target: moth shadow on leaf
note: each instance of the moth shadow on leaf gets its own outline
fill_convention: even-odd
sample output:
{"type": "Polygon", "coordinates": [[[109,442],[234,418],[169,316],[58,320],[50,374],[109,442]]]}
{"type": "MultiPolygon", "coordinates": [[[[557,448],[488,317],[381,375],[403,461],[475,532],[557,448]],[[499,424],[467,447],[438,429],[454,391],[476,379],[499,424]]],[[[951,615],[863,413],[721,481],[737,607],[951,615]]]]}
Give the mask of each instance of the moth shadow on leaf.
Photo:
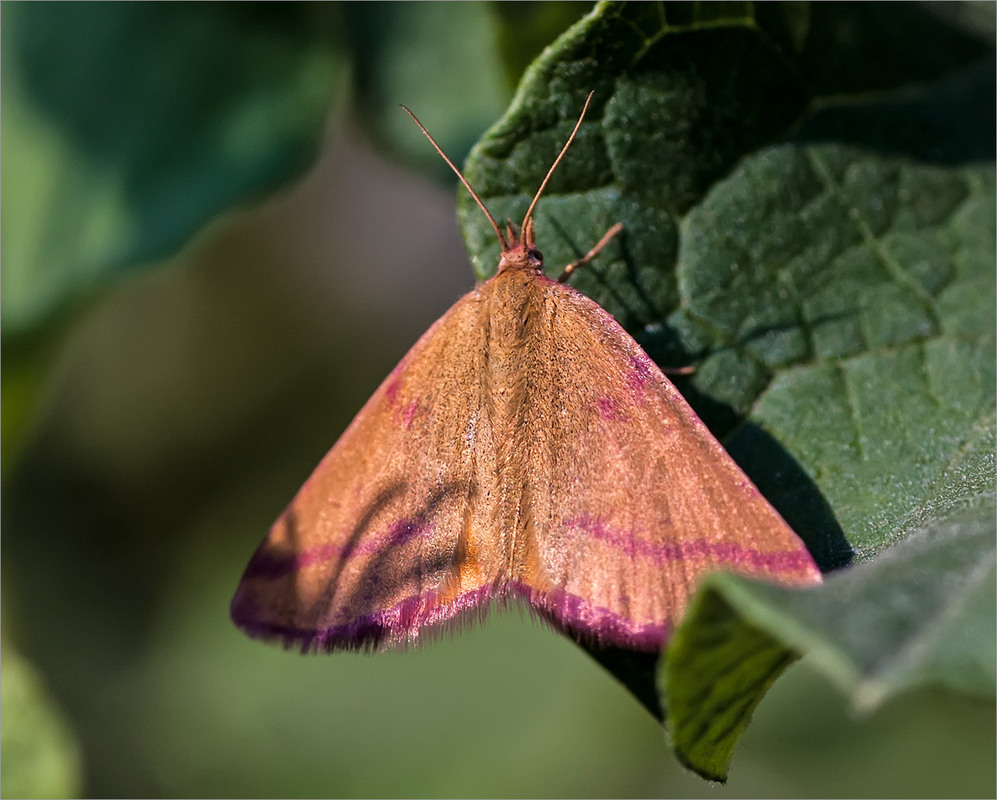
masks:
{"type": "MultiPolygon", "coordinates": [[[[638,264],[632,253],[631,233],[625,226],[594,260],[572,274],[568,284],[592,299],[612,314],[621,325],[630,332],[662,322],[667,314],[642,280],[638,264]]],[[[584,257],[595,241],[581,241],[554,215],[544,215],[544,224],[550,236],[571,252],[573,261],[584,257]]],[[[662,258],[662,263],[673,265],[675,253],[662,258]]],[[[670,266],[659,268],[669,276],[666,281],[673,281],[670,266]]],[[[596,238],[606,231],[597,228],[593,232],[596,238]]],[[[560,270],[567,264],[550,264],[560,270]]]]}
{"type": "Polygon", "coordinates": [[[847,566],[853,561],[855,554],[826,499],[798,461],[771,435],[754,423],[742,422],[723,443],[732,458],[804,542],[822,572],[827,573],[847,566]]]}
{"type": "MultiPolygon", "coordinates": [[[[471,484],[455,483],[437,486],[416,503],[413,487],[400,480],[383,487],[365,506],[345,538],[320,556],[329,567],[323,575],[323,588],[318,594],[298,594],[295,614],[299,630],[315,632],[315,637],[300,642],[305,650],[359,649],[376,650],[388,645],[415,644],[416,620],[428,611],[458,581],[464,534],[451,538],[440,532],[449,527],[440,514],[454,503],[469,505],[474,489],[471,484]],[[329,609],[343,610],[345,622],[329,624],[329,609]]],[[[284,515],[286,538],[292,552],[315,552],[305,547],[298,529],[306,525],[296,517],[292,506],[284,515]]]]}

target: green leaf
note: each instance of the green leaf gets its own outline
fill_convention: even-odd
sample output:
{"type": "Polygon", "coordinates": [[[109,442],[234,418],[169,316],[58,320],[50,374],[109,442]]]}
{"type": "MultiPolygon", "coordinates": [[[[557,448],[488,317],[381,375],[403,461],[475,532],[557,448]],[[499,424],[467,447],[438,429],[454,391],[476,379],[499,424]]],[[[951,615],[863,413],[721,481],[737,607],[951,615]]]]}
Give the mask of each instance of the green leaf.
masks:
{"type": "Polygon", "coordinates": [[[501,2],[489,2],[490,9],[496,20],[498,45],[506,79],[510,89],[514,89],[524,71],[540,52],[588,10],[587,5],[571,0],[524,0],[515,3],[501,2]]]}
{"type": "Polygon", "coordinates": [[[402,103],[431,125],[431,132],[451,158],[462,159],[486,127],[496,118],[508,100],[509,90],[504,84],[496,35],[496,22],[487,3],[348,3],[341,6],[354,62],[354,101],[368,133],[382,149],[447,179],[453,173],[417,133],[409,117],[400,110],[402,103]]]}
{"type": "MultiPolygon", "coordinates": [[[[550,47],[527,71],[508,112],[473,150],[464,172],[496,217],[519,221],[591,90],[595,92],[588,117],[536,210],[537,239],[551,274],[584,253],[617,220],[625,229],[573,283],[613,314],[662,366],[695,364],[695,376],[675,382],[746,472],[807,543],[825,571],[869,561],[916,533],[987,506],[994,494],[995,338],[994,82],[992,41],[928,8],[904,4],[866,9],[867,5],[603,3],[550,47]]],[[[679,758],[708,778],[723,778],[733,743],[765,690],[792,657],[784,630],[746,616],[750,602],[720,604],[708,588],[670,648],[661,698],[679,758]],[[703,663],[698,684],[675,683],[667,670],[703,663]],[[725,677],[720,665],[744,661],[750,674],[725,677]]],[[[493,273],[499,256],[494,234],[475,205],[462,192],[458,211],[475,270],[483,278],[493,273]]],[[[881,603],[901,602],[912,579],[946,585],[942,567],[910,557],[879,577],[881,603]]],[[[613,656],[608,667],[655,713],[661,713],[646,691],[654,674],[643,665],[613,656]]],[[[743,595],[790,613],[797,594],[730,580],[743,595]]],[[[828,638],[843,625],[830,584],[810,597],[824,609],[828,638]]],[[[992,606],[967,600],[968,613],[955,622],[964,631],[992,623],[992,606]]],[[[953,663],[939,663],[933,682],[978,693],[980,681],[961,681],[953,663]]],[[[893,620],[912,641],[930,624],[922,614],[893,620]]],[[[964,542],[982,564],[994,555],[979,536],[964,542]]],[[[984,663],[989,641],[956,633],[984,663]]],[[[861,613],[843,623],[860,629],[867,623],[861,613]]]]}
{"type": "Polygon", "coordinates": [[[3,7],[2,88],[5,102],[1,128],[6,152],[1,180],[8,201],[2,221],[4,280],[2,310],[4,334],[23,332],[110,276],[173,252],[219,211],[289,180],[310,162],[318,145],[330,103],[344,87],[344,59],[330,34],[333,21],[321,6],[298,5],[94,4],[64,5],[40,3],[3,7]]]}
{"type": "Polygon", "coordinates": [[[871,711],[896,694],[922,686],[934,686],[994,698],[997,679],[997,617],[994,610],[997,574],[994,516],[997,508],[991,500],[971,512],[927,524],[876,560],[832,575],[820,589],[802,592],[762,585],[731,575],[714,575],[705,582],[686,618],[671,641],[661,674],[663,694],[668,700],[668,729],[682,762],[715,780],[724,780],[734,744],[769,685],[800,652],[807,652],[807,663],[831,679],[860,711],[871,711]]]}
{"type": "Polygon", "coordinates": [[[19,655],[10,644],[4,643],[0,666],[0,756],[3,775],[2,798],[50,797],[79,797],[82,787],[81,758],[77,744],[63,715],[49,696],[32,666],[19,655]]]}

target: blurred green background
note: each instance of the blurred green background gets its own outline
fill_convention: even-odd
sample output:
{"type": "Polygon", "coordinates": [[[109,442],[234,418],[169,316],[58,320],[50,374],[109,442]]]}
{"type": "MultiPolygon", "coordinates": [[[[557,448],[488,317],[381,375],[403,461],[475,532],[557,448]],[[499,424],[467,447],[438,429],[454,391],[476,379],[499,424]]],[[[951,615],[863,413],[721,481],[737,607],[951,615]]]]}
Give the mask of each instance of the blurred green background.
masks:
{"type": "Polygon", "coordinates": [[[250,641],[228,622],[228,603],[253,547],[369,394],[421,333],[475,282],[456,226],[454,183],[397,104],[411,107],[457,161],[504,108],[523,65],[589,6],[582,4],[517,4],[519,11],[482,4],[71,6],[4,3],[3,14],[3,790],[3,796],[993,796],[994,706],[940,693],[910,694],[862,719],[803,663],[790,670],[764,701],[736,755],[728,787],[710,786],[676,765],[654,720],[580,649],[513,610],[493,612],[485,624],[405,653],[303,657],[250,641]]]}

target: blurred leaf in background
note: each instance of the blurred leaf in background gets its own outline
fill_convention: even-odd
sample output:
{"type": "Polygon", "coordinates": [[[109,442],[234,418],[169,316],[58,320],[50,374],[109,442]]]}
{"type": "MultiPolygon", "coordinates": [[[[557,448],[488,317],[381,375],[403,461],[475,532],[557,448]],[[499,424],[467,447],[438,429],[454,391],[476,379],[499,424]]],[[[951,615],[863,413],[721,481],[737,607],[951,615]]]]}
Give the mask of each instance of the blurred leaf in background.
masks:
{"type": "Polygon", "coordinates": [[[3,292],[2,296],[3,392],[14,401],[3,407],[3,465],[6,473],[27,431],[59,335],[71,309],[113,279],[175,252],[212,218],[232,205],[256,199],[303,171],[316,154],[327,113],[344,95],[347,64],[334,19],[322,6],[188,5],[11,3],[2,8],[2,137],[8,158],[2,159],[2,182],[6,199],[2,221],[3,292]]]}
{"type": "Polygon", "coordinates": [[[35,327],[70,295],[91,287],[104,276],[160,258],[175,251],[210,219],[229,206],[261,195],[300,172],[314,159],[328,108],[344,94],[347,64],[334,19],[321,6],[292,4],[286,10],[276,6],[212,4],[199,9],[185,4],[39,4],[12,4],[4,8],[3,47],[4,141],[17,158],[4,160],[3,184],[17,203],[9,203],[3,221],[4,335],[35,327]]]}
{"type": "Polygon", "coordinates": [[[0,770],[3,774],[1,795],[6,798],[31,797],[65,797],[78,796],[82,788],[82,774],[79,751],[69,724],[48,695],[38,674],[17,652],[12,645],[4,643],[0,664],[0,770]]]}
{"type": "MultiPolygon", "coordinates": [[[[583,4],[6,4],[1,5],[3,46],[3,557],[4,642],[13,641],[49,689],[28,705],[65,710],[84,762],[85,793],[98,796],[866,795],[993,795],[993,704],[917,687],[862,721],[847,716],[846,702],[800,668],[776,683],[740,745],[730,789],[708,786],[668,757],[656,722],[572,644],[509,613],[415,653],[306,659],[246,640],[227,621],[227,603],[253,546],[360,405],[411,344],[473,281],[453,224],[453,195],[385,160],[374,148],[439,179],[444,169],[396,105],[410,105],[457,160],[501,113],[526,64],[591,7],[583,4]]],[[[857,554],[871,573],[828,585],[809,608],[750,586],[716,584],[701,599],[709,619],[764,622],[767,646],[791,655],[802,643],[785,632],[808,625],[814,642],[852,604],[856,621],[893,606],[962,561],[914,553],[891,569],[879,551],[923,528],[947,537],[980,530],[993,455],[993,6],[838,4],[604,4],[558,41],[528,71],[512,107],[477,149],[467,169],[497,215],[521,209],[591,88],[601,104],[559,173],[537,220],[550,267],[573,259],[618,218],[628,226],[618,248],[577,279],[665,365],[698,365],[682,390],[829,568],[857,554]]],[[[460,201],[465,234],[479,275],[495,267],[493,244],[460,201]]],[[[70,759],[34,776],[37,794],[76,794],[70,759]]],[[[908,678],[952,665],[906,660],[908,678]]],[[[8,759],[8,680],[4,674],[4,762],[8,759]]],[[[980,641],[962,645],[933,652],[980,654],[980,641]]],[[[979,626],[988,612],[982,601],[964,617],[979,626]]]]}

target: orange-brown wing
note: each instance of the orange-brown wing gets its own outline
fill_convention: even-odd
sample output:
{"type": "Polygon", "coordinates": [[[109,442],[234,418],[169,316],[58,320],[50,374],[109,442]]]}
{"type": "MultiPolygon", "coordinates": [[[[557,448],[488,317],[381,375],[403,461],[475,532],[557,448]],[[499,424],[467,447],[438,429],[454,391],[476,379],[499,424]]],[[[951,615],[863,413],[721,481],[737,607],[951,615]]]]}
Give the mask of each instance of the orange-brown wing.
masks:
{"type": "Polygon", "coordinates": [[[788,585],[819,583],[820,573],[802,542],[745,476],[656,365],[610,315],[593,302],[569,288],[540,277],[535,287],[544,293],[542,318],[530,340],[529,395],[523,423],[528,430],[532,541],[519,543],[517,588],[541,612],[568,633],[605,644],[648,650],[658,649],[684,611],[691,592],[705,572],[722,568],[788,585]]]}
{"type": "Polygon", "coordinates": [[[498,579],[502,561],[487,549],[468,547],[468,531],[485,527],[477,497],[492,488],[478,485],[478,474],[493,475],[494,450],[488,420],[480,418],[481,401],[478,377],[486,343],[478,291],[466,295],[420,339],[377,390],[297,494],[252,557],[232,603],[232,619],[250,635],[279,639],[306,650],[389,646],[416,640],[422,627],[445,621],[486,601],[498,579]]]}

